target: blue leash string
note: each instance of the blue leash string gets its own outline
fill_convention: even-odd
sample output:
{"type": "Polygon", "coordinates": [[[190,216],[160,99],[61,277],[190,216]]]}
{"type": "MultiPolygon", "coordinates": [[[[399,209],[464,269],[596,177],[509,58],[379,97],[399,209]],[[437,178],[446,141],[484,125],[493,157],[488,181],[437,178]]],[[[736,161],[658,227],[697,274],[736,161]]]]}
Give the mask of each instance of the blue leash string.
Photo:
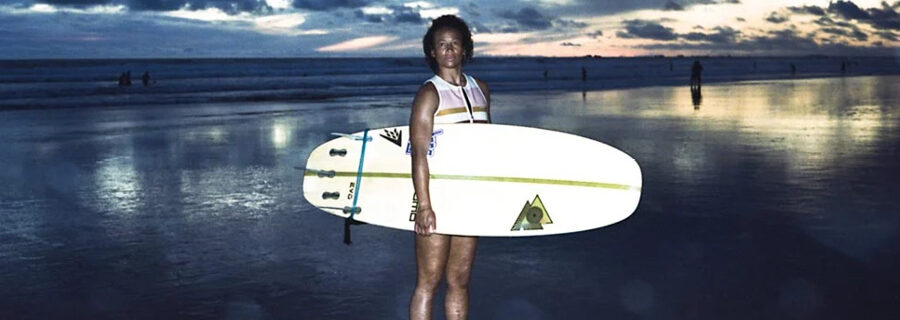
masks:
{"type": "Polygon", "coordinates": [[[353,220],[357,207],[357,203],[361,180],[362,175],[367,142],[368,140],[368,133],[369,129],[365,129],[363,136],[362,148],[359,163],[358,169],[356,177],[356,183],[354,191],[353,202],[351,207],[349,219],[353,220]]]}

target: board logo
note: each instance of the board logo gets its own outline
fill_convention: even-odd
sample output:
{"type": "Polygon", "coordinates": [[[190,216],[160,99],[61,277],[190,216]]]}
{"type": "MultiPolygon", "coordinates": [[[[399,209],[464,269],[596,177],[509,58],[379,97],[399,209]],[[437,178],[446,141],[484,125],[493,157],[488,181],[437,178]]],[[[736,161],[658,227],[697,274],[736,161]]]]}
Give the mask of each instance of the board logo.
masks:
{"type": "Polygon", "coordinates": [[[413,195],[411,209],[409,219],[409,221],[414,222],[415,220],[418,208],[418,200],[417,195],[415,192],[413,195]]]}
{"type": "Polygon", "coordinates": [[[380,136],[391,142],[399,147],[402,147],[402,131],[395,128],[391,132],[387,129],[385,129],[383,134],[380,134],[380,136]]]}
{"type": "Polygon", "coordinates": [[[524,230],[543,230],[543,224],[551,224],[553,223],[546,209],[539,196],[537,194],[534,199],[530,202],[527,201],[517,218],[511,230],[511,231],[524,230]]]}
{"type": "MultiPolygon", "coordinates": [[[[433,132],[431,138],[428,151],[427,154],[428,157],[432,157],[437,146],[437,136],[442,134],[443,133],[443,129],[437,129],[439,130],[433,132]]],[[[408,139],[407,143],[406,152],[407,155],[411,155],[411,143],[408,139]]]]}

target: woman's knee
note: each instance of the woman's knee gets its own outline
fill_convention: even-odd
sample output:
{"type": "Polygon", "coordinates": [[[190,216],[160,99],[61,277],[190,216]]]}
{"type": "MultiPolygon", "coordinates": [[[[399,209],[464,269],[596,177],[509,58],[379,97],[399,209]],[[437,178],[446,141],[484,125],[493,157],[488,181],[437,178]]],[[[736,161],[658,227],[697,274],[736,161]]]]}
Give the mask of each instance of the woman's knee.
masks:
{"type": "Polygon", "coordinates": [[[437,286],[438,286],[442,276],[441,270],[437,268],[426,268],[419,271],[417,282],[417,286],[422,289],[431,290],[435,290],[437,286]]]}
{"type": "Polygon", "coordinates": [[[462,267],[450,268],[447,272],[447,285],[452,288],[459,289],[466,289],[468,288],[471,272],[471,267],[467,266],[462,267]]]}

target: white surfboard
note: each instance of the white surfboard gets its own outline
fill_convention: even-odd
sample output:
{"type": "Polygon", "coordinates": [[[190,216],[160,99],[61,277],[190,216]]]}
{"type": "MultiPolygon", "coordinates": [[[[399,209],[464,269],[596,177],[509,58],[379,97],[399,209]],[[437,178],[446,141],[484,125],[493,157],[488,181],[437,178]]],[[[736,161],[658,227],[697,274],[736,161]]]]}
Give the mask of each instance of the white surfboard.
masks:
{"type": "MultiPolygon", "coordinates": [[[[641,171],[636,161],[623,152],[603,143],[571,134],[535,128],[493,124],[435,124],[429,151],[430,187],[432,206],[436,216],[436,233],[456,235],[485,236],[535,236],[574,232],[603,227],[623,220],[634,212],[639,202],[642,183],[641,171]]],[[[411,163],[408,126],[368,130],[350,135],[342,135],[320,145],[311,152],[307,161],[302,188],[305,199],[317,208],[338,216],[376,225],[413,231],[417,203],[411,177],[411,163]]]]}

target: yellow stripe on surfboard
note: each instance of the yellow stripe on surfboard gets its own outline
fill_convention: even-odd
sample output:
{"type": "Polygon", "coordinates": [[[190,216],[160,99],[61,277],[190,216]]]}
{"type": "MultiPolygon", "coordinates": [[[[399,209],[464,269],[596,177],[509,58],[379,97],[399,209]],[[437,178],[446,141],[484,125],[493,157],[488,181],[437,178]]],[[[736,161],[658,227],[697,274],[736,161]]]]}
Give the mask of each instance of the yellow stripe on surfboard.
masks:
{"type": "MultiPolygon", "coordinates": [[[[623,190],[633,190],[640,191],[641,187],[620,184],[584,181],[537,178],[511,177],[489,176],[455,175],[439,174],[431,174],[430,179],[457,180],[480,181],[523,183],[558,185],[586,187],[623,190]]],[[[411,179],[411,174],[407,173],[373,172],[363,172],[362,177],[369,178],[388,178],[411,179]]],[[[333,176],[342,177],[356,177],[357,172],[341,171],[335,171],[333,176]]],[[[320,170],[314,170],[310,169],[305,171],[305,176],[316,176],[320,170]]]]}

